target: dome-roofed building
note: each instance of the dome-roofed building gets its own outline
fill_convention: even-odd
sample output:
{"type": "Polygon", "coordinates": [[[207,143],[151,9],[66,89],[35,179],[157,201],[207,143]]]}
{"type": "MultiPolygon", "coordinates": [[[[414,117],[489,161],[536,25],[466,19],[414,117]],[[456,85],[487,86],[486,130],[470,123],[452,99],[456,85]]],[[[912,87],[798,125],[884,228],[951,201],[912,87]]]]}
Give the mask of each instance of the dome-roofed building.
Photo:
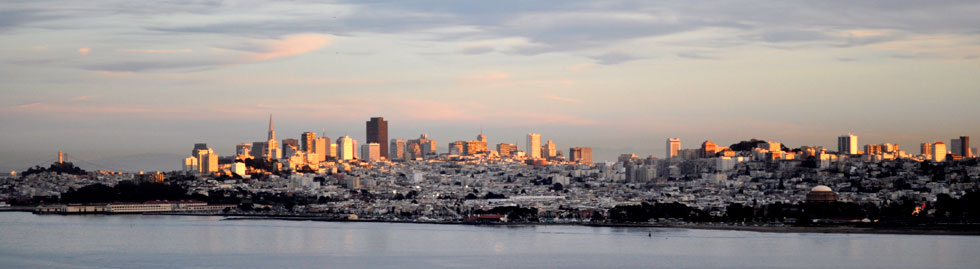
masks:
{"type": "Polygon", "coordinates": [[[826,203],[835,202],[837,199],[837,195],[832,190],[832,189],[827,186],[823,185],[819,185],[812,188],[810,192],[806,196],[806,202],[822,203],[826,203]]]}

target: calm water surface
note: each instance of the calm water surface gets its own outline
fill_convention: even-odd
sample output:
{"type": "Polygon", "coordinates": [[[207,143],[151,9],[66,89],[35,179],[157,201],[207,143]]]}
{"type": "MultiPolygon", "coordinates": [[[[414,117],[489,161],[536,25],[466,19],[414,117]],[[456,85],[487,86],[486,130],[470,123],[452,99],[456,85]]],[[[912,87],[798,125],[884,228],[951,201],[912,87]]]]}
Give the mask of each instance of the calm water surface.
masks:
{"type": "Polygon", "coordinates": [[[754,232],[642,228],[602,228],[571,226],[531,226],[509,227],[417,224],[303,222],[293,221],[222,221],[220,217],[165,216],[126,215],[122,216],[63,216],[0,212],[0,268],[231,268],[235,267],[400,268],[438,267],[479,268],[489,267],[562,268],[576,267],[597,268],[678,267],[684,268],[787,267],[972,268],[980,268],[980,237],[962,236],[761,233],[754,232]]]}

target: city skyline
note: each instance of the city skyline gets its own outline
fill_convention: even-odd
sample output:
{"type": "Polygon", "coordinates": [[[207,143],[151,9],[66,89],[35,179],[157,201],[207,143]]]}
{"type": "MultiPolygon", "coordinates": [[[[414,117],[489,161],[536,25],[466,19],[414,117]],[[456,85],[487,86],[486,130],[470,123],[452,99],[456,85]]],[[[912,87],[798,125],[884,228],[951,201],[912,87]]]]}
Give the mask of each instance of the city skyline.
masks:
{"type": "Polygon", "coordinates": [[[779,141],[786,144],[836,147],[832,138],[848,131],[860,136],[862,145],[888,142],[908,146],[980,133],[980,119],[972,116],[980,101],[980,35],[975,31],[980,3],[965,1],[936,1],[925,3],[784,2],[633,3],[627,2],[495,3],[343,2],[316,3],[225,3],[18,1],[1,3],[0,71],[5,77],[0,104],[0,169],[15,169],[47,159],[59,149],[90,160],[127,160],[184,155],[186,144],[205,140],[227,154],[237,142],[255,140],[254,133],[265,131],[253,119],[276,113],[280,133],[296,139],[301,132],[327,129],[332,139],[345,134],[364,139],[363,120],[380,114],[393,123],[388,136],[409,138],[428,132],[441,141],[470,140],[483,126],[492,143],[522,143],[525,133],[536,132],[564,147],[568,145],[590,145],[599,161],[614,159],[616,154],[662,155],[666,137],[681,137],[689,146],[709,139],[721,146],[752,138],[779,141]]]}
{"type": "MultiPolygon", "coordinates": [[[[252,153],[250,156],[257,158],[271,154],[278,155],[277,159],[288,159],[288,156],[282,152],[291,152],[284,149],[285,143],[280,147],[280,140],[276,140],[278,136],[283,142],[288,141],[296,143],[296,146],[299,151],[303,151],[307,135],[322,141],[325,138],[330,138],[325,129],[321,135],[328,135],[323,137],[316,137],[316,132],[310,131],[304,131],[294,138],[290,136],[277,135],[275,130],[273,115],[270,114],[266,132],[266,140],[253,142],[243,141],[229,145],[232,149],[226,154],[222,151],[213,148],[226,148],[228,145],[221,145],[217,147],[209,147],[209,142],[196,142],[192,143],[194,148],[191,155],[193,157],[201,155],[198,151],[205,150],[210,162],[217,163],[217,156],[224,156],[229,157],[242,154],[241,145],[250,146],[252,153]],[[267,148],[263,149],[272,153],[254,153],[257,148],[257,144],[264,147],[264,143],[270,143],[277,144],[277,148],[267,148]]],[[[945,159],[945,156],[937,157],[935,153],[940,149],[951,154],[961,154],[964,149],[960,148],[955,149],[944,145],[945,144],[953,145],[954,144],[966,145],[972,155],[977,155],[976,147],[969,143],[969,136],[961,136],[963,135],[950,138],[948,143],[941,139],[924,141],[920,144],[901,147],[902,151],[910,155],[915,155],[926,154],[921,151],[928,149],[930,155],[928,159],[936,161],[941,161],[945,159]],[[932,143],[937,143],[944,146],[938,147],[932,143]]],[[[837,137],[836,143],[828,146],[813,144],[791,145],[787,146],[777,140],[767,140],[771,142],[777,142],[791,149],[808,146],[822,147],[829,152],[839,152],[841,148],[848,148],[848,154],[865,154],[865,146],[897,145],[901,146],[903,145],[889,142],[875,143],[858,142],[858,136],[852,133],[848,133],[837,137]],[[857,142],[857,144],[852,144],[852,142],[857,142]]],[[[358,144],[359,139],[355,136],[351,136],[345,133],[345,135],[339,137],[334,141],[324,141],[328,144],[333,143],[337,150],[338,158],[342,160],[351,160],[354,158],[364,158],[362,152],[369,143],[358,144]],[[345,150],[354,157],[343,157],[345,150]],[[348,149],[342,144],[346,142],[352,142],[348,149]]],[[[683,147],[685,139],[678,137],[669,137],[665,139],[667,142],[663,150],[665,150],[673,144],[677,144],[672,153],[676,155],[678,150],[700,150],[696,158],[704,158],[709,156],[702,156],[706,143],[711,145],[710,150],[717,152],[724,148],[726,149],[728,144],[716,144],[709,139],[702,141],[705,143],[698,143],[693,147],[683,147]],[[715,151],[715,144],[720,148],[715,151]]],[[[572,145],[566,146],[553,144],[558,152],[566,148],[569,153],[565,158],[571,161],[572,155],[571,151],[583,148],[588,148],[590,156],[589,162],[614,161],[623,154],[638,154],[635,152],[605,152],[601,155],[592,155],[593,147],[587,145],[572,145]],[[592,156],[603,156],[601,157],[591,157],[592,156]]],[[[543,149],[545,145],[539,141],[546,140],[551,144],[553,139],[542,139],[547,137],[539,133],[529,133],[525,135],[525,144],[513,143],[517,146],[515,150],[523,150],[528,157],[534,155],[525,151],[531,148],[538,148],[540,156],[544,157],[543,149]],[[529,147],[528,143],[532,143],[532,139],[538,147],[529,147]]],[[[367,127],[362,141],[368,141],[367,133],[371,131],[372,123],[378,121],[383,122],[384,127],[383,130],[387,131],[388,121],[381,116],[371,117],[367,123],[367,127]]],[[[488,139],[483,142],[487,144],[488,148],[497,149],[499,144],[509,144],[508,141],[502,140],[495,142],[491,142],[482,131],[481,126],[481,132],[477,137],[481,139],[488,139]]],[[[398,139],[403,142],[413,137],[412,136],[395,136],[389,137],[388,142],[391,143],[398,139]]],[[[671,154],[671,150],[666,152],[663,157],[653,152],[649,154],[639,154],[638,157],[652,156],[657,158],[666,159],[667,154],[671,154]]],[[[174,166],[176,168],[154,169],[139,169],[140,172],[144,170],[151,171],[155,170],[159,171],[182,170],[180,166],[174,166]]],[[[109,169],[116,169],[120,167],[103,167],[98,163],[92,163],[86,160],[86,166],[96,165],[96,168],[109,169]]],[[[439,147],[436,143],[438,154],[452,153],[450,148],[445,148],[439,147]]],[[[380,148],[381,143],[378,143],[375,149],[379,157],[383,157],[380,148]]],[[[184,166],[183,171],[190,163],[189,161],[184,154],[184,166]]],[[[752,139],[755,138],[746,138],[739,141],[732,142],[731,144],[752,139]]],[[[168,163],[157,167],[172,167],[168,163]]],[[[440,141],[449,142],[446,140],[441,140],[437,137],[429,137],[440,141]]],[[[21,170],[25,168],[15,168],[12,170],[21,170]]],[[[58,151],[60,160],[62,152],[58,151]]],[[[126,171],[137,171],[133,170],[118,169],[126,171]]],[[[420,135],[429,135],[424,132],[420,135]]],[[[206,169],[202,167],[195,170],[206,169]]],[[[194,162],[195,167],[199,162],[194,162]]],[[[687,143],[691,143],[695,141],[687,141],[687,143]]]]}

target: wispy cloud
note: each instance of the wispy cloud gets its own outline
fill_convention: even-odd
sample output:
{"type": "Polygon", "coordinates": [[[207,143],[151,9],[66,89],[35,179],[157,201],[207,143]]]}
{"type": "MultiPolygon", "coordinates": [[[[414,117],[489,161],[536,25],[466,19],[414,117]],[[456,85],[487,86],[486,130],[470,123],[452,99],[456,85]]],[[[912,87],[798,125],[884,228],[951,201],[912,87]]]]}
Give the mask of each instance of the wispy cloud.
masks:
{"type": "Polygon", "coordinates": [[[260,48],[258,52],[249,54],[248,59],[255,62],[291,57],[315,51],[330,44],[330,39],[328,35],[306,33],[308,34],[299,34],[287,36],[279,40],[264,41],[259,43],[260,48]]]}
{"type": "Polygon", "coordinates": [[[592,57],[598,64],[607,65],[613,65],[641,59],[644,57],[641,57],[624,53],[615,52],[606,53],[601,55],[592,57]]]}
{"type": "Polygon", "coordinates": [[[551,100],[564,102],[573,103],[581,103],[581,101],[577,99],[550,94],[541,94],[540,97],[551,100]]]}
{"type": "Polygon", "coordinates": [[[82,55],[86,55],[90,53],[91,52],[91,48],[79,48],[76,52],[82,55]]]}
{"type": "Polygon", "coordinates": [[[315,51],[330,44],[330,36],[323,34],[305,33],[284,36],[278,39],[254,39],[217,48],[215,50],[204,53],[196,53],[184,56],[169,56],[169,54],[187,54],[194,51],[190,49],[117,49],[115,52],[147,54],[141,57],[128,58],[121,60],[112,59],[107,62],[82,65],[84,69],[115,72],[140,72],[162,70],[200,71],[230,66],[259,63],[268,61],[295,57],[315,51]]]}
{"type": "Polygon", "coordinates": [[[460,84],[467,86],[489,86],[500,85],[504,81],[508,80],[512,77],[509,73],[501,72],[494,71],[480,74],[464,76],[459,78],[460,84]]]}
{"type": "Polygon", "coordinates": [[[193,51],[190,49],[117,49],[113,51],[119,52],[132,53],[189,53],[193,51]]]}

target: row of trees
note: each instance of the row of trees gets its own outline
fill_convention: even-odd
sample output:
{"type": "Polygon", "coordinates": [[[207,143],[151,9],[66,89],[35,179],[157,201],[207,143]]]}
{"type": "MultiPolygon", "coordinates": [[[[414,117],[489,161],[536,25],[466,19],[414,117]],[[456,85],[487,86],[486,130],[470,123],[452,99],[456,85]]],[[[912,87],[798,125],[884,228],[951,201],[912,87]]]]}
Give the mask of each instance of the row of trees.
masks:
{"type": "Polygon", "coordinates": [[[39,166],[32,167],[25,171],[21,172],[21,176],[27,176],[40,173],[51,172],[63,174],[82,175],[88,174],[86,173],[88,172],[74,165],[70,162],[66,162],[60,163],[54,162],[47,168],[39,166]]]}
{"type": "Polygon", "coordinates": [[[155,200],[183,200],[192,199],[181,186],[161,183],[146,183],[138,184],[131,181],[123,181],[111,187],[103,184],[96,184],[85,186],[77,190],[71,189],[61,195],[61,203],[98,203],[121,202],[143,202],[155,200]]]}

